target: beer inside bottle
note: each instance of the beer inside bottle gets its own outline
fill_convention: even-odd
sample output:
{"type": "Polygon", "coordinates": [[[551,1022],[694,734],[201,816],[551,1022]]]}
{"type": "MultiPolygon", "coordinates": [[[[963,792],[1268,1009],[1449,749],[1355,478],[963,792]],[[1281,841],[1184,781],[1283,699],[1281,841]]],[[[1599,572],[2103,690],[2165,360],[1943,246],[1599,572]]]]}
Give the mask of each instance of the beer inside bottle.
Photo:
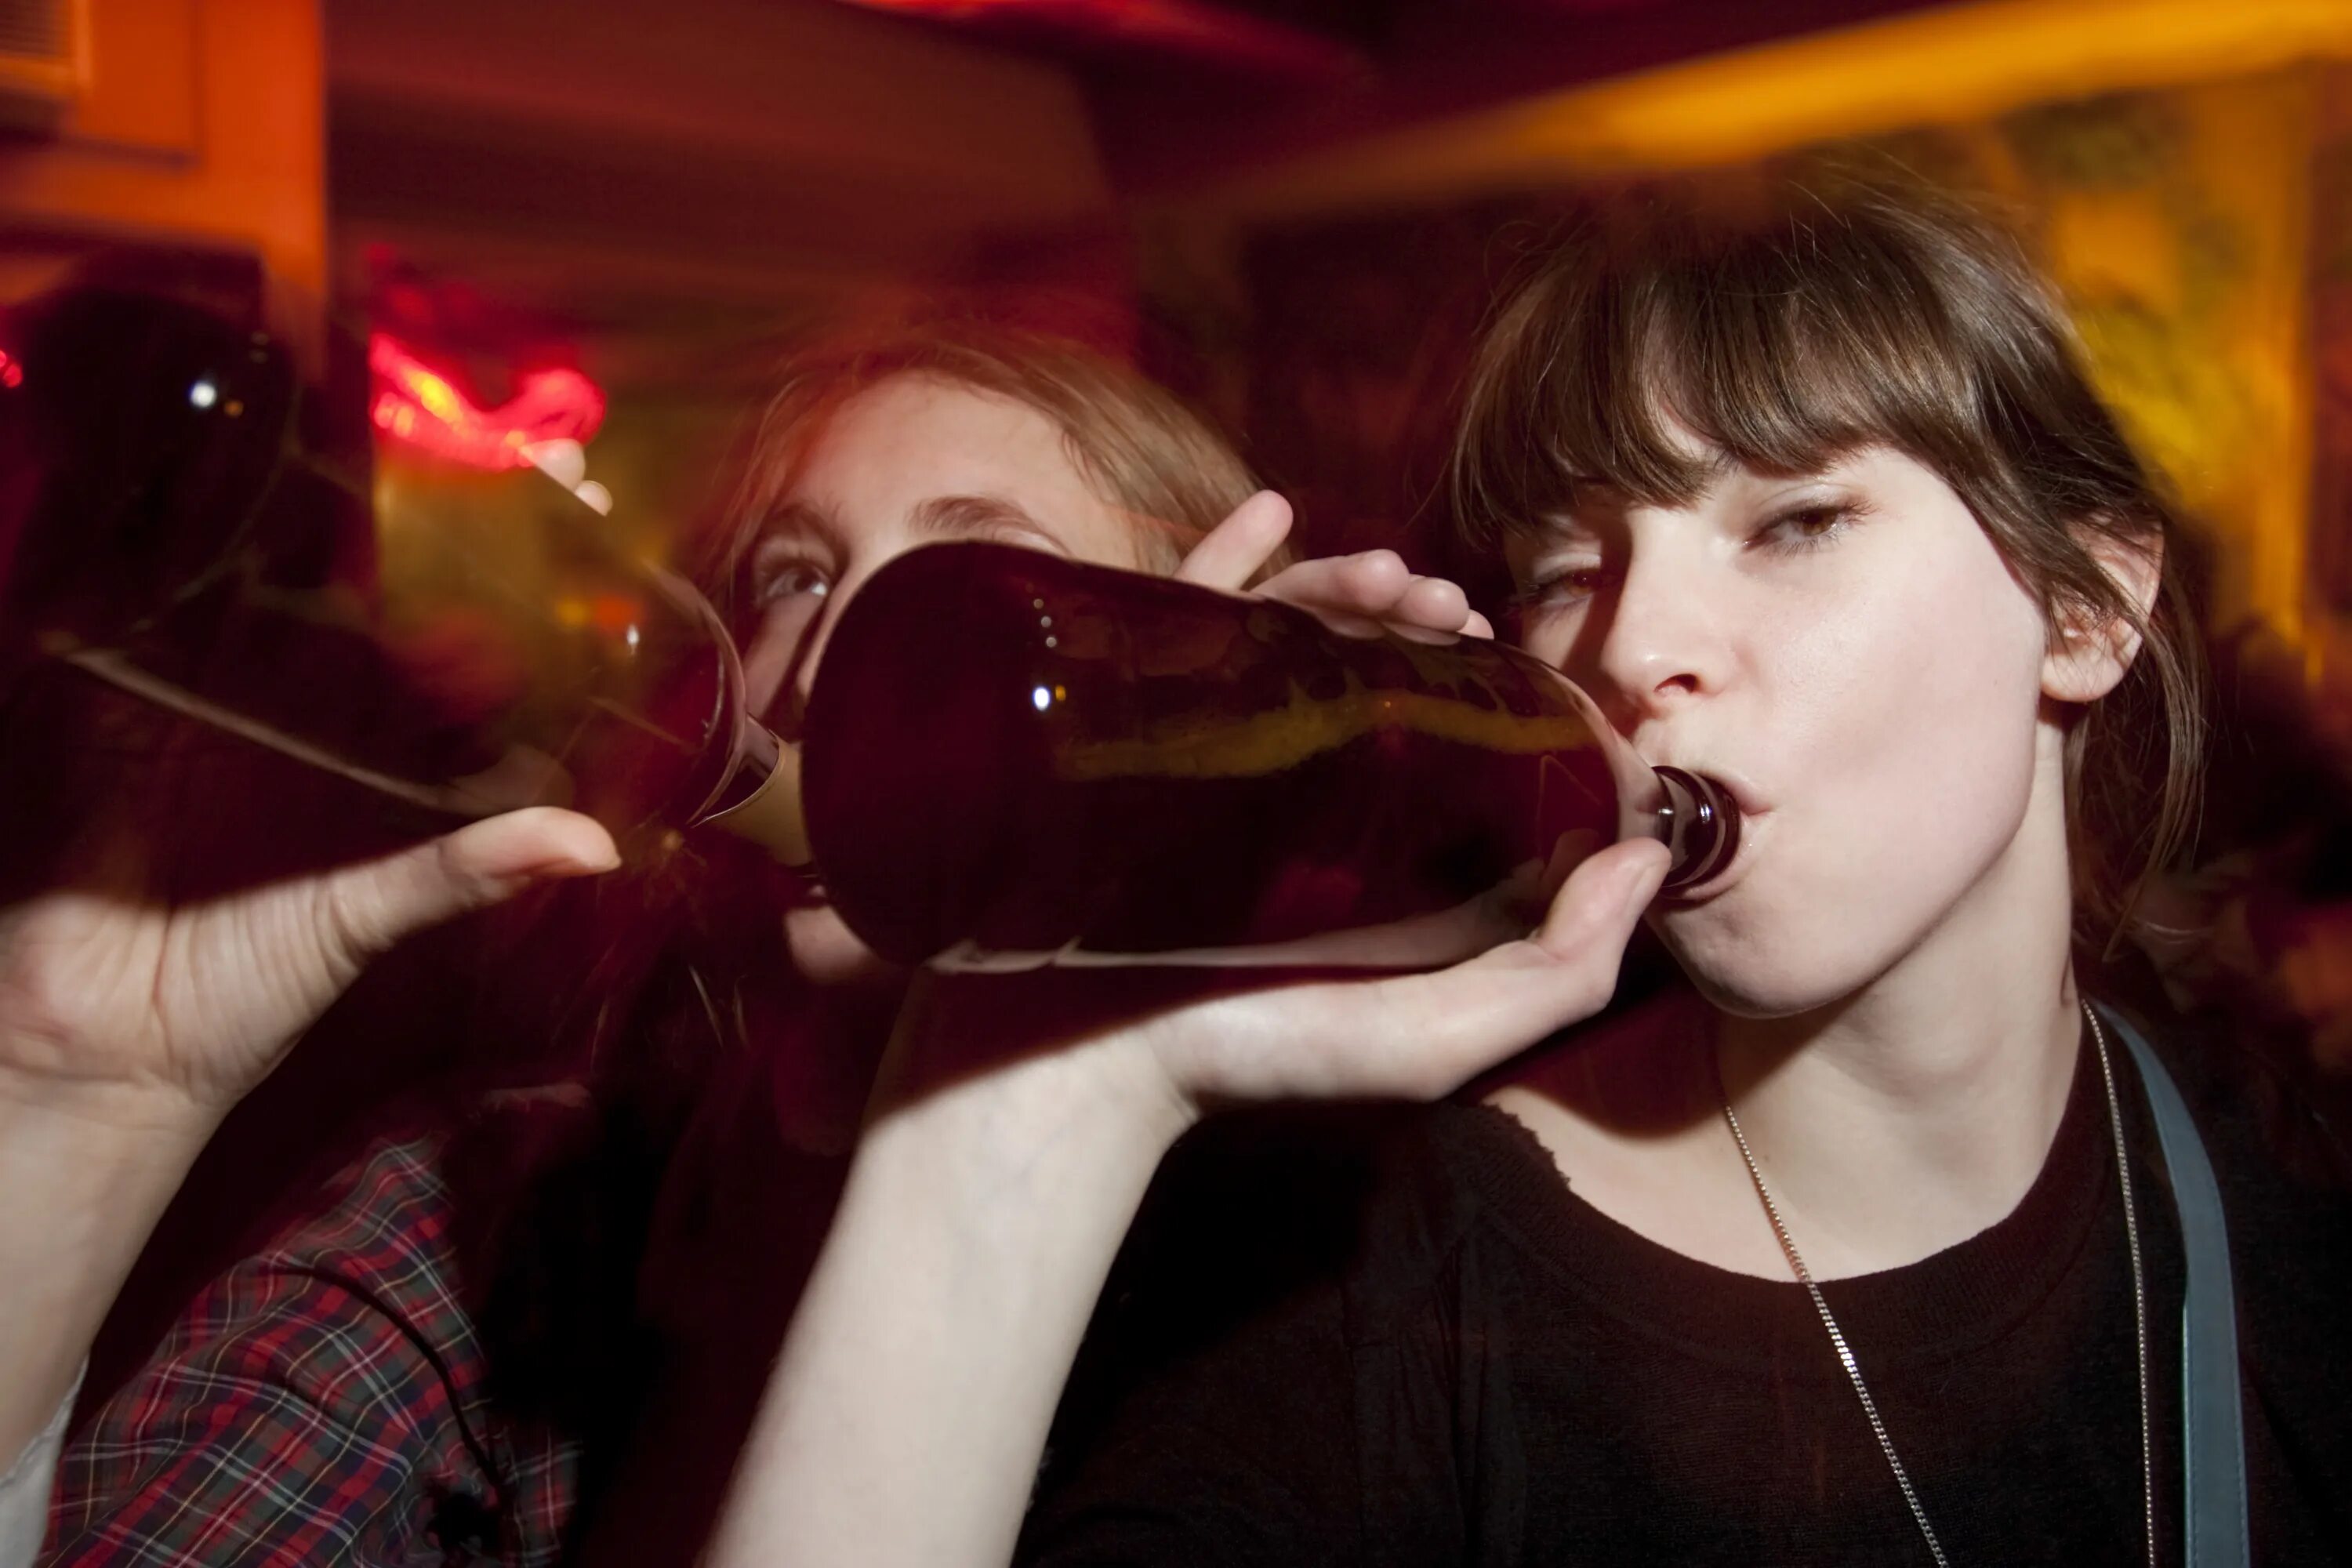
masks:
{"type": "Polygon", "coordinates": [[[1003,545],[956,542],[910,552],[878,572],[841,615],[808,706],[801,780],[810,844],[828,898],[855,932],[887,959],[956,968],[1158,963],[1418,968],[1456,960],[1527,929],[1559,841],[1579,833],[1591,847],[1633,834],[1663,838],[1677,854],[1669,887],[1692,887],[1729,862],[1738,814],[1709,782],[1642,763],[1576,688],[1533,657],[1477,638],[1441,646],[1339,634],[1302,609],[1003,545]]]}

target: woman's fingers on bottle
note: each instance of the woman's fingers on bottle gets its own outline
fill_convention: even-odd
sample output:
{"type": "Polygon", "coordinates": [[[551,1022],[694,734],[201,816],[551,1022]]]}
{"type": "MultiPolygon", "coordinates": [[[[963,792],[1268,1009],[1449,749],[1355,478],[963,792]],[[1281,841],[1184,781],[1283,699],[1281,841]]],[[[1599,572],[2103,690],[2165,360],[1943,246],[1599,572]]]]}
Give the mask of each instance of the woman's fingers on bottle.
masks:
{"type": "Polygon", "coordinates": [[[1492,626],[1470,608],[1465,592],[1449,580],[1413,574],[1395,551],[1379,550],[1351,555],[1299,563],[1259,585],[1258,592],[1308,610],[1343,635],[1369,637],[1390,633],[1412,640],[1446,644],[1465,634],[1491,637],[1492,626]]]}
{"type": "Polygon", "coordinates": [[[1383,1004],[1388,1024],[1366,1021],[1390,1054],[1384,1070],[1398,1092],[1419,1098],[1441,1097],[1551,1034],[1598,1014],[1612,996],[1626,944],[1665,875],[1667,858],[1663,847],[1644,841],[1613,846],[1586,858],[1566,879],[1539,929],[1525,941],[1509,943],[1447,971],[1393,984],[1412,993],[1383,1004]]]}
{"type": "MultiPolygon", "coordinates": [[[[1461,634],[1492,637],[1491,623],[1470,608],[1465,591],[1446,579],[1415,574],[1396,551],[1382,549],[1297,563],[1258,584],[1255,592],[1307,609],[1344,635],[1370,637],[1388,632],[1425,640],[1446,641],[1461,634]]],[[[1245,500],[1196,544],[1174,574],[1178,579],[1235,593],[1246,588],[1288,537],[1294,519],[1291,506],[1275,491],[1260,491],[1245,500]]]]}
{"type": "Polygon", "coordinates": [[[1546,912],[1570,876],[1604,844],[1599,834],[1589,829],[1574,829],[1561,835],[1556,842],[1540,875],[1540,910],[1546,912]]]}
{"type": "Polygon", "coordinates": [[[1414,574],[1391,607],[1381,614],[1386,628],[1412,639],[1445,643],[1465,635],[1492,638],[1492,628],[1486,619],[1471,609],[1466,593],[1450,579],[1414,574]]]}
{"type": "Polygon", "coordinates": [[[1471,613],[1465,591],[1449,580],[1431,576],[1414,575],[1389,615],[1394,620],[1425,626],[1433,630],[1458,632],[1466,623],[1471,613]]]}
{"type": "Polygon", "coordinates": [[[475,909],[496,903],[538,882],[604,872],[619,865],[619,855],[609,833],[591,817],[551,807],[536,807],[491,817],[407,850],[331,874],[326,891],[333,925],[355,963],[370,959],[413,932],[475,909]]]}
{"type": "Polygon", "coordinates": [[[1294,514],[1288,502],[1275,491],[1262,490],[1249,497],[1192,549],[1174,574],[1180,580],[1230,592],[1242,591],[1281,547],[1291,528],[1294,514]]]}
{"type": "Polygon", "coordinates": [[[1349,637],[1375,637],[1388,628],[1389,614],[1414,580],[1396,552],[1385,550],[1297,563],[1257,585],[1255,593],[1307,610],[1334,630],[1349,637]]]}
{"type": "Polygon", "coordinates": [[[1393,978],[1280,985],[1198,1001],[1143,1021],[1137,1033],[1152,1047],[1175,1093],[1197,1106],[1294,1098],[1439,1098],[1538,1041],[1598,1013],[1612,996],[1625,946],[1665,873],[1664,847],[1643,840],[1590,853],[1569,873],[1537,932],[1441,972],[1393,978]]]}
{"type": "Polygon", "coordinates": [[[1615,942],[1612,968],[1645,910],[1656,898],[1672,863],[1665,847],[1649,839],[1631,839],[1588,855],[1573,868],[1554,896],[1544,921],[1528,941],[1555,958],[1576,959],[1592,951],[1595,942],[1615,942]]]}

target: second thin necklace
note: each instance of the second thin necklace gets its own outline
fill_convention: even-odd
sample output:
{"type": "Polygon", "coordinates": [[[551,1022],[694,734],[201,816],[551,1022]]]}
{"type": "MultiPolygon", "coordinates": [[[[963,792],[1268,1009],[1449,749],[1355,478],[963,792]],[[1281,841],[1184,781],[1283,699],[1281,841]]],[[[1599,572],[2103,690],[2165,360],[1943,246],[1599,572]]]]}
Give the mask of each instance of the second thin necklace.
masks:
{"type": "MultiPolygon", "coordinates": [[[[1860,1402],[1870,1426],[1937,1568],[1950,1566],[1914,1485],[1900,1458],[1852,1350],[1789,1232],[1733,1109],[1721,1076],[1719,1057],[1711,1053],[1723,1114],[1749,1173],[1753,1184],[1796,1279],[1806,1289],[1860,1402]]],[[[2133,1283],[2140,1417],[2145,1541],[2148,1568],[2157,1568],[2153,1478],[2154,1474],[2147,1297],[2132,1187],[2116,1089],[2102,1024],[2087,1003],[2082,1010],[2095,1047],[2105,1094],[2121,1192],[2133,1283]]]]}

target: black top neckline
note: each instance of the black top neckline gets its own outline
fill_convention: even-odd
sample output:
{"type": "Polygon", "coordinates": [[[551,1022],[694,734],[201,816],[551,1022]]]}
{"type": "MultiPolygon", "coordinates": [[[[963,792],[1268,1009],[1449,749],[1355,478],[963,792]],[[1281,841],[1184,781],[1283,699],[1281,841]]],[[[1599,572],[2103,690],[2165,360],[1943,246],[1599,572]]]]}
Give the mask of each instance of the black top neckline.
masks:
{"type": "MultiPolygon", "coordinates": [[[[1587,1303],[1696,1357],[1734,1366],[1844,1381],[1811,1299],[1794,1279],[1770,1280],[1718,1268],[1674,1251],[1614,1220],[1578,1195],[1535,1134],[1505,1110],[1479,1103],[1440,1123],[1462,1171],[1486,1194],[1486,1220],[1506,1230],[1587,1303]],[[1792,1370],[1781,1353],[1792,1333],[1821,1339],[1824,1354],[1792,1370]]],[[[1820,1288],[1863,1366],[1894,1369],[1963,1356],[2011,1331],[2049,1296],[2102,1223],[2123,1228],[2105,1095],[2091,1049],[2079,1049],[2064,1110],[2040,1173],[2012,1211],[1986,1230],[1910,1265],[1822,1283],[1820,1288]]],[[[1744,1186],[1726,1198],[1747,1205],[1759,1228],[1769,1224],[1751,1188],[1744,1186]]]]}

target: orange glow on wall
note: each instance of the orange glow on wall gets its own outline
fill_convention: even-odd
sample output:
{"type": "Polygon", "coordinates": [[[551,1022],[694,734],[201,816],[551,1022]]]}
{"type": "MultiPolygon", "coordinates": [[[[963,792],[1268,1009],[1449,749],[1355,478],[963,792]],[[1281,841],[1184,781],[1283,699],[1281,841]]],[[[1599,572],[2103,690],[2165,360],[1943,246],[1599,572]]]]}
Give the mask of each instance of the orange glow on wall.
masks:
{"type": "Polygon", "coordinates": [[[522,374],[512,399],[494,408],[479,408],[449,377],[435,370],[392,336],[378,331],[370,339],[370,366],[378,383],[371,405],[371,418],[381,434],[447,460],[479,468],[499,470],[528,467],[531,447],[562,438],[585,443],[601,426],[606,406],[603,392],[581,372],[558,366],[522,374]]]}
{"type": "Polygon", "coordinates": [[[320,308],[327,290],[323,51],[319,0],[103,0],[77,7],[89,23],[79,84],[54,134],[0,138],[0,211],[20,230],[112,243],[124,240],[221,247],[257,254],[268,268],[274,325],[314,367],[323,363],[320,308]]]}

